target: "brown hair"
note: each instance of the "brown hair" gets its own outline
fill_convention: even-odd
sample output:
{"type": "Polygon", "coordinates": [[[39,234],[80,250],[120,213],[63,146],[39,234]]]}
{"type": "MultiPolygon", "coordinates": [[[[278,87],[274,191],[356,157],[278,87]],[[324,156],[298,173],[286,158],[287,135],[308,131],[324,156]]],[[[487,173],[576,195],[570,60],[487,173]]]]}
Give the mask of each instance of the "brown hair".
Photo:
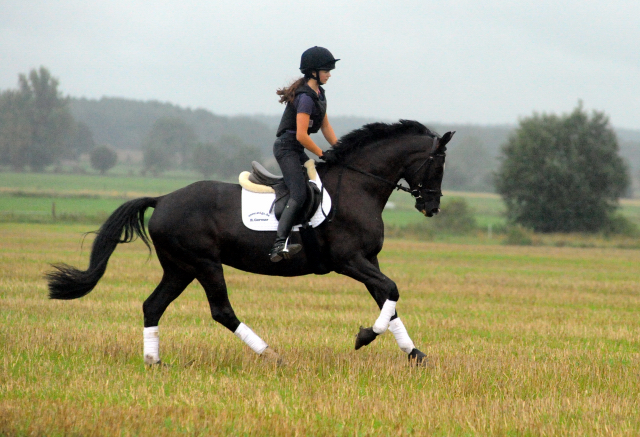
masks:
{"type": "Polygon", "coordinates": [[[293,103],[295,96],[295,91],[301,86],[307,82],[308,78],[303,76],[298,79],[294,81],[288,86],[277,90],[276,94],[280,96],[279,103],[293,103]]]}

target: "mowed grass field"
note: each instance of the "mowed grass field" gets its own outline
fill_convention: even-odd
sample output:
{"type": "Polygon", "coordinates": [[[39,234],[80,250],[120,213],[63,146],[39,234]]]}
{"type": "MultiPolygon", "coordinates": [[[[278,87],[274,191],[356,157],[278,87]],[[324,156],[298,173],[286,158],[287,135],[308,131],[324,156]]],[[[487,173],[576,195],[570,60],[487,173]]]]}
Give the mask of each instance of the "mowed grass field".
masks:
{"type": "Polygon", "coordinates": [[[388,240],[380,258],[382,270],[397,282],[401,295],[397,309],[416,345],[429,356],[431,367],[411,368],[389,332],[367,347],[354,352],[354,337],[360,325],[370,326],[380,313],[363,285],[339,275],[276,278],[252,275],[229,268],[225,269],[231,300],[238,315],[288,361],[282,368],[262,361],[234,335],[212,321],[203,290],[194,282],[169,308],[160,323],[160,352],[168,368],[146,369],[142,359],[142,303],[160,280],[162,270],[141,242],[118,246],[104,277],[95,290],[84,298],[66,302],[49,300],[43,275],[51,262],[64,262],[86,268],[92,236],[88,236],[81,251],[82,233],[94,228],[83,225],[2,223],[0,229],[0,435],[102,435],[106,436],[233,435],[629,435],[640,435],[640,271],[640,251],[606,248],[532,247],[452,244],[388,240]]]}

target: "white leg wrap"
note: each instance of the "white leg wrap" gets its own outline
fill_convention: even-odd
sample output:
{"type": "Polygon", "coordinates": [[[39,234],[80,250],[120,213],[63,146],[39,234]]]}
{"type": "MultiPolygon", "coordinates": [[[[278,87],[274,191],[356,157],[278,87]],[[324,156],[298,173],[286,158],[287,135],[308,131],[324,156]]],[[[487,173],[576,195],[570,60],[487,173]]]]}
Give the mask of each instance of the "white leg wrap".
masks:
{"type": "Polygon", "coordinates": [[[390,320],[395,314],[396,302],[387,299],[383,305],[380,315],[373,326],[373,330],[376,334],[380,334],[384,333],[387,329],[389,325],[390,320]]]}
{"type": "Polygon", "coordinates": [[[248,345],[252,350],[258,354],[262,354],[268,346],[264,341],[251,330],[248,326],[241,322],[234,334],[248,345]]]}
{"type": "Polygon", "coordinates": [[[393,334],[401,350],[402,350],[408,354],[415,348],[414,344],[410,338],[407,331],[402,322],[398,317],[390,322],[389,329],[393,334]]]}
{"type": "Polygon", "coordinates": [[[145,364],[154,364],[160,362],[159,351],[159,338],[158,327],[157,326],[153,327],[148,327],[144,328],[143,332],[144,342],[144,360],[145,364]]]}

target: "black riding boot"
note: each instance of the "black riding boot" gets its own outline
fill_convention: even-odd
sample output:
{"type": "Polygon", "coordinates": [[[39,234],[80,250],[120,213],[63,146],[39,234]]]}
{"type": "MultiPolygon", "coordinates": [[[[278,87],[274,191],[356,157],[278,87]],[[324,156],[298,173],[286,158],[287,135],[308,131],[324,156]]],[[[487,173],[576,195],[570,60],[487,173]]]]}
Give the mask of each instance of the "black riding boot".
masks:
{"type": "Polygon", "coordinates": [[[282,213],[279,220],[276,239],[270,253],[270,260],[273,262],[280,262],[283,258],[287,259],[299,252],[303,247],[299,244],[291,244],[287,245],[287,241],[292,229],[299,214],[301,208],[295,200],[290,199],[282,213]]]}

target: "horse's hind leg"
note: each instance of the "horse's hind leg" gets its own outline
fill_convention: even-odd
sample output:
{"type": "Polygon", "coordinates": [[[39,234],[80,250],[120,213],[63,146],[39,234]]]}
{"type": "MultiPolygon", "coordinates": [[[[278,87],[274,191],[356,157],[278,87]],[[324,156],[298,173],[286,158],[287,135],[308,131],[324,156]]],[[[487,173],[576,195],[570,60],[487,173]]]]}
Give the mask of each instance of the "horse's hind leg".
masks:
{"type": "Polygon", "coordinates": [[[256,334],[246,325],[238,320],[234,312],[228,297],[226,284],[223,273],[223,268],[221,264],[213,261],[205,263],[200,267],[196,277],[203,287],[208,299],[213,319],[227,328],[248,345],[254,352],[267,358],[281,362],[277,354],[256,334]]]}
{"type": "Polygon", "coordinates": [[[151,295],[147,298],[143,305],[144,321],[144,362],[149,365],[156,364],[160,364],[158,323],[169,304],[175,300],[193,280],[194,276],[187,273],[173,266],[169,266],[163,263],[164,273],[162,280],[151,295]]]}

